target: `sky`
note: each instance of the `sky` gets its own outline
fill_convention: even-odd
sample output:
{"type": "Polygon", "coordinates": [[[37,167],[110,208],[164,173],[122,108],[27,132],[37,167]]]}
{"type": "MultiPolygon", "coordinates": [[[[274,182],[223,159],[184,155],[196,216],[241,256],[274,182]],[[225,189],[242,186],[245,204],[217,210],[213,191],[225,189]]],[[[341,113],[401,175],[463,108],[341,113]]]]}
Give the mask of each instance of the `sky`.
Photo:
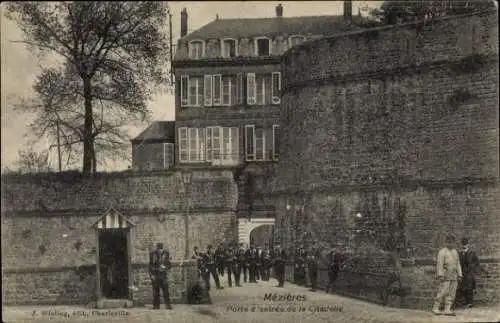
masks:
{"type": "MultiPolygon", "coordinates": [[[[54,63],[49,59],[40,63],[36,56],[26,49],[23,44],[11,42],[24,38],[22,32],[15,24],[4,16],[4,7],[0,6],[1,31],[0,35],[1,41],[1,167],[15,168],[15,162],[18,157],[18,151],[24,148],[35,139],[30,136],[28,126],[31,120],[30,116],[14,111],[13,106],[19,99],[33,97],[32,85],[40,70],[40,64],[49,64],[54,63]]],[[[169,2],[172,15],[173,43],[177,42],[180,32],[180,12],[185,7],[188,13],[188,33],[196,30],[214,20],[217,14],[220,19],[239,18],[258,18],[275,16],[275,7],[281,3],[283,7],[283,17],[299,16],[330,15],[341,15],[343,11],[343,1],[229,1],[225,2],[209,1],[169,2]]],[[[148,103],[148,107],[152,112],[153,120],[175,120],[174,96],[163,92],[157,93],[152,101],[148,103]]],[[[357,14],[360,7],[378,7],[383,1],[353,1],[353,14],[357,14]]],[[[103,170],[110,171],[125,169],[130,165],[130,161],[118,161],[107,165],[103,170]]],[[[130,126],[130,136],[134,137],[147,127],[147,123],[140,126],[130,126]]],[[[39,138],[35,147],[39,150],[47,149],[50,142],[45,138],[39,138]]],[[[55,150],[51,154],[51,159],[55,166],[55,150]]]]}

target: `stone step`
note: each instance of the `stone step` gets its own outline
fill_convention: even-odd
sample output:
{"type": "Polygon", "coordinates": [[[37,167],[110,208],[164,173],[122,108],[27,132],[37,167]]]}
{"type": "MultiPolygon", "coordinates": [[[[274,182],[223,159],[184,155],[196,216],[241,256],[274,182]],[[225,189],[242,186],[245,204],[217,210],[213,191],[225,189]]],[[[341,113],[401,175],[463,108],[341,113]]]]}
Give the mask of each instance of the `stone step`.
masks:
{"type": "Polygon", "coordinates": [[[132,301],[128,299],[101,299],[97,301],[97,308],[100,309],[125,308],[132,308],[133,306],[133,301],[132,301]]]}

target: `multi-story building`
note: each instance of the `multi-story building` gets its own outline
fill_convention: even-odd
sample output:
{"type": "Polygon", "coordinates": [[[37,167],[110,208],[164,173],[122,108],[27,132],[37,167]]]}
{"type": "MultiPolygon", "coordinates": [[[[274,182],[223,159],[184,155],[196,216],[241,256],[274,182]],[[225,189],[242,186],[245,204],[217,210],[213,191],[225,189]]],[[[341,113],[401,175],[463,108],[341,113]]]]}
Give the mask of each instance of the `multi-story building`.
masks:
{"type": "Polygon", "coordinates": [[[288,49],[305,41],[357,28],[353,23],[351,1],[344,1],[344,16],[284,17],[281,4],[276,7],[276,16],[271,18],[241,19],[217,19],[188,35],[188,15],[185,9],[181,12],[181,37],[178,42],[173,66],[175,75],[176,95],[176,151],[175,164],[184,167],[233,167],[244,174],[240,189],[242,198],[238,212],[242,214],[265,217],[272,216],[273,206],[259,205],[259,186],[265,185],[263,170],[272,166],[279,158],[279,145],[282,73],[281,75],[281,56],[288,49]]]}

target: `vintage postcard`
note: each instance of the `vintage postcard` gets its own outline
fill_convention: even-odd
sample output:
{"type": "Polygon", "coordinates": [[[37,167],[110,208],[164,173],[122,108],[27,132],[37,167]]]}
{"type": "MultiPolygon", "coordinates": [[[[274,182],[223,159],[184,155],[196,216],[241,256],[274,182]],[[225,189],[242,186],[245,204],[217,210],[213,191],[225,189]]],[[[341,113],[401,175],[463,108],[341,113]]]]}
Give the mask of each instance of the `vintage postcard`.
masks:
{"type": "Polygon", "coordinates": [[[349,322],[500,322],[500,207],[498,11],[497,1],[416,1],[281,1],[7,2],[1,4],[2,252],[2,320],[8,322],[349,322]]]}

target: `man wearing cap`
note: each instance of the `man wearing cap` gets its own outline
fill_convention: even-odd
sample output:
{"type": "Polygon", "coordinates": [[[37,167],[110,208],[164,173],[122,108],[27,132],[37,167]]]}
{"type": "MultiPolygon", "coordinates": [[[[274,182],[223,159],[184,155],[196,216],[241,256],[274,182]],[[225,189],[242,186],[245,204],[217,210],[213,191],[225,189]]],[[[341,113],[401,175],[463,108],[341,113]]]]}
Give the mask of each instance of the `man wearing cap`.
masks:
{"type": "Polygon", "coordinates": [[[313,246],[307,254],[308,270],[309,278],[311,285],[311,289],[309,290],[315,292],[317,287],[317,282],[319,263],[320,256],[319,249],[313,246]]]}
{"type": "Polygon", "coordinates": [[[294,263],[295,264],[294,269],[294,281],[297,285],[301,286],[305,286],[306,284],[306,253],[303,247],[303,245],[301,245],[297,248],[295,252],[294,263]]]}
{"type": "Polygon", "coordinates": [[[247,253],[243,243],[240,243],[239,248],[237,251],[237,261],[236,261],[238,265],[236,274],[239,278],[240,282],[241,280],[241,274],[243,271],[244,283],[247,283],[248,279],[248,268],[247,253]]]}
{"type": "Polygon", "coordinates": [[[464,299],[466,307],[472,307],[473,303],[474,291],[476,287],[476,280],[475,276],[477,271],[481,269],[478,257],[474,251],[470,249],[469,242],[468,238],[462,238],[462,249],[459,254],[460,258],[460,262],[463,274],[463,279],[461,282],[459,289],[459,295],[464,299]]]}
{"type": "Polygon", "coordinates": [[[247,256],[246,256],[249,266],[249,282],[252,283],[256,283],[257,273],[257,264],[258,258],[257,251],[253,243],[250,245],[250,249],[247,250],[247,256]]]}
{"type": "Polygon", "coordinates": [[[275,272],[278,283],[277,287],[284,287],[285,265],[286,257],[287,259],[286,254],[279,244],[277,244],[273,253],[272,257],[275,268],[275,272]]]}
{"type": "Polygon", "coordinates": [[[327,285],[326,292],[332,292],[334,288],[334,284],[336,280],[341,267],[342,259],[342,257],[340,251],[340,246],[336,247],[338,248],[332,248],[328,256],[328,276],[329,280],[327,285]]]}
{"type": "Polygon", "coordinates": [[[210,290],[210,274],[211,274],[215,282],[217,290],[218,289],[223,289],[223,288],[220,284],[216,266],[215,253],[213,249],[212,245],[208,245],[206,253],[204,257],[204,261],[206,266],[207,273],[205,277],[206,277],[206,281],[207,289],[210,290]]]}
{"type": "Polygon", "coordinates": [[[454,302],[458,283],[462,277],[462,273],[459,256],[457,251],[455,248],[455,237],[449,233],[445,239],[444,247],[440,249],[437,258],[437,274],[439,281],[439,288],[433,307],[432,312],[437,315],[442,314],[455,316],[456,315],[452,312],[451,307],[454,302]],[[444,312],[440,312],[440,307],[444,300],[444,312]]]}
{"type": "Polygon", "coordinates": [[[262,270],[262,279],[265,281],[269,281],[270,275],[270,269],[272,264],[271,257],[271,252],[269,248],[269,245],[266,243],[264,248],[261,254],[262,270]]]}
{"type": "Polygon", "coordinates": [[[169,291],[168,284],[168,271],[171,266],[170,260],[170,256],[168,251],[163,249],[163,243],[157,243],[157,248],[150,253],[149,270],[150,278],[152,282],[153,292],[153,309],[160,309],[160,288],[163,294],[165,306],[166,309],[172,309],[170,301],[169,291]]]}

